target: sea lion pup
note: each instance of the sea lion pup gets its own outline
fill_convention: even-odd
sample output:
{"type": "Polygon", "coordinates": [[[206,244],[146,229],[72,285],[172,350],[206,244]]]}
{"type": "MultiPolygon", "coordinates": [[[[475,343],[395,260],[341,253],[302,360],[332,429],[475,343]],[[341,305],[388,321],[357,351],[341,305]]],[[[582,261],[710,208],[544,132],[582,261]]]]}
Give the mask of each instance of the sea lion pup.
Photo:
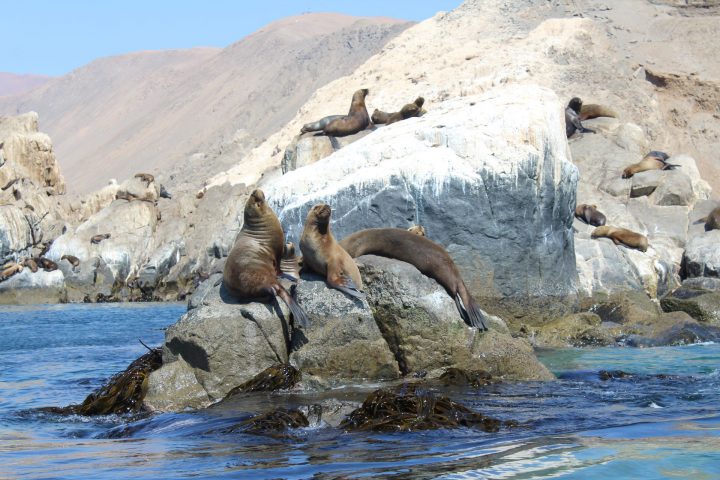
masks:
{"type": "Polygon", "coordinates": [[[591,234],[591,238],[595,238],[604,237],[609,238],[617,245],[622,245],[639,250],[646,253],[648,246],[648,240],[646,236],[632,231],[628,229],[608,226],[601,226],[596,228],[595,228],[591,234]]]}
{"type": "Polygon", "coordinates": [[[31,272],[35,273],[36,272],[38,271],[38,265],[34,258],[29,258],[29,257],[24,259],[22,263],[24,267],[30,268],[31,272]]]}
{"type": "Polygon", "coordinates": [[[359,89],[353,95],[351,105],[347,115],[330,121],[323,127],[323,133],[328,136],[341,137],[352,135],[361,131],[368,127],[370,120],[365,103],[365,99],[369,92],[369,89],[359,89]]]}
{"type": "Polygon", "coordinates": [[[280,268],[284,245],[284,233],[277,217],[267,204],[262,190],[256,189],[250,195],[245,205],[243,225],[231,250],[226,261],[223,273],[223,282],[227,290],[235,297],[241,300],[272,300],[279,296],[287,305],[296,321],[305,328],[309,323],[307,316],[290,294],[279,282],[277,276],[281,273],[280,268]]]}
{"type": "Polygon", "coordinates": [[[580,131],[582,133],[596,133],[594,130],[583,127],[580,118],[580,114],[582,107],[582,100],[577,97],[573,97],[569,102],[565,110],[566,135],[568,138],[573,135],[576,131],[580,131]]]}
{"type": "Polygon", "coordinates": [[[403,261],[412,264],[423,274],[434,279],[443,287],[455,302],[462,319],[469,325],[487,331],[484,315],[464,283],[457,267],[445,249],[440,245],[423,236],[417,235],[406,230],[397,228],[374,228],[358,231],[338,242],[353,258],[366,254],[373,254],[403,261]]]}
{"type": "Polygon", "coordinates": [[[146,173],[138,173],[134,175],[135,178],[139,178],[140,180],[146,182],[147,186],[154,181],[154,176],[150,174],[146,173]]]}
{"type": "Polygon", "coordinates": [[[327,124],[334,120],[340,119],[346,117],[343,115],[331,115],[323,118],[315,122],[308,123],[304,125],[301,129],[301,134],[310,132],[323,130],[327,124]]]}
{"type": "Polygon", "coordinates": [[[102,241],[111,237],[111,233],[105,233],[103,234],[98,234],[91,237],[90,242],[92,244],[98,244],[102,241]]]}
{"type": "Polygon", "coordinates": [[[3,269],[0,273],[0,280],[5,280],[14,274],[22,272],[23,268],[23,265],[19,263],[10,262],[3,267],[3,269]]]}
{"type": "Polygon", "coordinates": [[[598,211],[596,205],[582,204],[576,206],[575,213],[575,217],[587,224],[598,227],[606,224],[606,219],[605,215],[598,211]]]}
{"type": "Polygon", "coordinates": [[[297,282],[300,277],[300,266],[298,257],[296,256],[295,245],[291,242],[287,242],[284,247],[280,265],[280,269],[283,274],[284,275],[292,280],[297,282]]]}
{"type": "Polygon", "coordinates": [[[680,165],[667,163],[667,159],[669,158],[668,154],[660,151],[651,151],[643,157],[641,161],[625,168],[623,171],[622,178],[626,179],[631,177],[635,174],[643,171],[654,170],[670,170],[681,166],[680,165]]]}
{"type": "Polygon", "coordinates": [[[43,269],[44,271],[48,272],[53,271],[58,269],[57,263],[47,258],[43,257],[38,258],[34,259],[39,267],[43,269]]]}
{"type": "Polygon", "coordinates": [[[408,231],[417,235],[424,236],[426,236],[425,228],[421,225],[413,225],[407,229],[408,231]]]}
{"type": "Polygon", "coordinates": [[[69,255],[66,254],[61,257],[61,260],[66,260],[74,267],[78,267],[80,263],[80,261],[77,256],[69,255]]]}
{"type": "Polygon", "coordinates": [[[303,255],[303,267],[325,276],[328,285],[356,298],[364,298],[364,294],[359,290],[363,287],[359,270],[353,259],[338,243],[331,232],[329,223],[331,214],[331,206],[321,203],[312,207],[307,216],[299,244],[303,255]]]}
{"type": "Polygon", "coordinates": [[[606,117],[617,118],[617,114],[611,109],[601,105],[595,104],[582,104],[580,111],[579,117],[581,121],[601,117],[606,117]]]}

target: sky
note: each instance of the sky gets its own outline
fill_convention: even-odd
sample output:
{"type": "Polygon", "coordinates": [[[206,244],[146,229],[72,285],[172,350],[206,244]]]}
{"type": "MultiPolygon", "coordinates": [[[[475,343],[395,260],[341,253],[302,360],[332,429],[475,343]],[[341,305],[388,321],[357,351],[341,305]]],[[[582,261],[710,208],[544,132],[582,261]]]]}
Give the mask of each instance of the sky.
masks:
{"type": "Polygon", "coordinates": [[[432,17],[436,12],[453,10],[462,0],[356,0],[352,1],[334,0],[267,0],[263,1],[213,0],[2,0],[2,40],[0,44],[0,72],[60,76],[97,58],[143,50],[176,49],[202,46],[225,47],[277,19],[306,12],[336,12],[359,16],[382,16],[417,21],[432,17]]]}

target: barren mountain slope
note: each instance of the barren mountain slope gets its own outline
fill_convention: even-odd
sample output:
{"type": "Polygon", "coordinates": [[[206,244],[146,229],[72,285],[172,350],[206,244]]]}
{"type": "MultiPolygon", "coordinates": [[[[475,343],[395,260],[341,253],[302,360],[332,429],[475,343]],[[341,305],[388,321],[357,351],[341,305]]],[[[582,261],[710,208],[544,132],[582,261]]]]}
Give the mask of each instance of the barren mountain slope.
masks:
{"type": "Polygon", "coordinates": [[[533,83],[553,88],[562,99],[580,95],[587,103],[602,103],[618,111],[622,120],[639,124],[651,139],[655,149],[688,153],[697,157],[701,170],[714,187],[720,185],[720,172],[716,154],[720,123],[717,99],[719,74],[715,54],[719,45],[720,19],[711,8],[702,16],[691,15],[696,10],[651,3],[644,0],[569,1],[511,0],[468,0],[455,10],[440,14],[405,31],[350,75],[339,79],[318,90],[287,126],[272,136],[234,168],[212,180],[211,185],[227,182],[253,184],[264,169],[277,167],[282,157],[282,150],[299,131],[302,124],[326,115],[346,112],[352,92],[359,87],[369,87],[368,109],[395,110],[419,95],[425,96],[427,109],[433,109],[433,103],[451,97],[475,94],[502,83],[533,83]],[[657,81],[653,76],[678,71],[677,77],[657,81]],[[682,72],[692,65],[696,72],[682,72]],[[694,47],[703,38],[706,44],[694,47]]]}
{"type": "Polygon", "coordinates": [[[317,88],[340,75],[350,72],[408,24],[390,19],[353,17],[336,14],[308,14],[281,20],[269,25],[225,49],[201,49],[136,53],[98,60],[50,83],[41,89],[16,99],[0,99],[0,112],[35,110],[39,113],[42,127],[54,139],[57,155],[70,191],[86,192],[104,185],[110,177],[123,179],[139,171],[153,173],[173,185],[189,180],[195,185],[221,169],[215,167],[216,156],[231,157],[233,164],[244,150],[282,126],[317,88]]]}
{"type": "Polygon", "coordinates": [[[19,95],[32,90],[44,84],[52,79],[52,77],[40,75],[26,74],[19,74],[0,72],[0,97],[19,95]]]}

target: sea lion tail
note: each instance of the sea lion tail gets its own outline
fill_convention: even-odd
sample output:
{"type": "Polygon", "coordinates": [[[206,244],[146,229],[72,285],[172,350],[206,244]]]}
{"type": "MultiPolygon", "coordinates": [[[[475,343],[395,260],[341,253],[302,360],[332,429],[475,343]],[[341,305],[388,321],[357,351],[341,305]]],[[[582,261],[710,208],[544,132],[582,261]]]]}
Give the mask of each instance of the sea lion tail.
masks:
{"type": "Polygon", "coordinates": [[[465,323],[482,331],[487,331],[488,329],[485,320],[485,316],[472,297],[468,293],[468,304],[466,308],[459,292],[456,292],[454,299],[457,307],[465,323]]]}
{"type": "Polygon", "coordinates": [[[306,314],[300,306],[290,294],[286,289],[280,286],[276,291],[277,295],[282,299],[289,309],[293,317],[299,326],[304,329],[309,326],[309,320],[306,314]]]}
{"type": "Polygon", "coordinates": [[[670,170],[681,167],[681,165],[677,164],[673,164],[665,163],[665,165],[663,168],[663,170],[670,170]]]}

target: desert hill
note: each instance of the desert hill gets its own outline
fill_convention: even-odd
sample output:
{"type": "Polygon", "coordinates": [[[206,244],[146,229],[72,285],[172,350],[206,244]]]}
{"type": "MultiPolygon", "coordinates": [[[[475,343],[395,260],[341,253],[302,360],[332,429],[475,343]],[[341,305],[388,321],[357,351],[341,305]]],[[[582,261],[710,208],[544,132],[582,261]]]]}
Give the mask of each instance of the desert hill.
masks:
{"type": "Polygon", "coordinates": [[[410,24],[386,18],[364,18],[335,14],[306,14],[275,22],[224,49],[200,48],[185,50],[140,52],[97,60],[24,95],[0,99],[0,113],[11,114],[33,110],[39,113],[41,128],[50,134],[70,192],[88,192],[106,184],[109,178],[124,179],[139,171],[153,173],[171,186],[188,181],[195,187],[211,175],[237,162],[244,151],[284,125],[315,90],[338,76],[349,73],[410,24]]]}
{"type": "Polygon", "coordinates": [[[0,97],[21,95],[22,94],[30,91],[46,83],[52,79],[52,77],[42,75],[24,74],[17,74],[5,72],[0,72],[0,97]]]}

